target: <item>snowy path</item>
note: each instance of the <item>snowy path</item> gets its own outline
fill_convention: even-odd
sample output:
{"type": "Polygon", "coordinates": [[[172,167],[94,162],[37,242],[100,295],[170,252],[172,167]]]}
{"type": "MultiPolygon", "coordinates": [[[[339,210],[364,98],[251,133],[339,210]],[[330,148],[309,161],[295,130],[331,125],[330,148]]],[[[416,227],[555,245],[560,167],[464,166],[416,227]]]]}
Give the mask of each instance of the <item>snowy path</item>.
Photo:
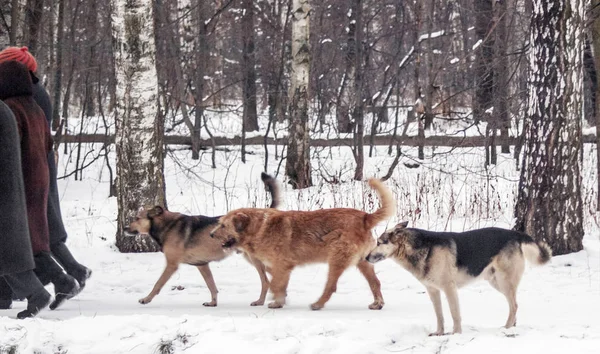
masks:
{"type": "MultiPolygon", "coordinates": [[[[434,338],[426,336],[435,327],[433,310],[423,287],[391,260],[376,265],[387,304],[382,311],[369,311],[367,305],[371,299],[366,283],[355,269],[347,271],[340,280],[338,292],[321,312],[311,312],[307,306],[319,296],[325,281],[326,266],[316,265],[297,269],[292,276],[289,292],[289,305],[281,310],[248,306],[258,295],[260,285],[255,271],[238,255],[213,265],[213,272],[220,291],[218,308],[204,308],[201,303],[209,299],[209,293],[195,267],[183,266],[152,303],[144,306],[137,303],[137,299],[146,295],[162,270],[164,260],[161,254],[125,255],[116,253],[108,247],[98,249],[84,248],[76,250],[80,258],[89,260],[95,272],[85,292],[56,311],[45,311],[36,319],[21,321],[11,319],[25,304],[16,302],[13,310],[0,311],[0,352],[17,343],[21,353],[157,353],[162,343],[169,343],[174,352],[201,353],[245,352],[302,353],[437,353],[441,352],[486,353],[526,352],[531,353],[593,353],[600,347],[600,273],[599,242],[587,240],[586,250],[577,254],[554,258],[551,264],[544,267],[527,269],[519,293],[518,327],[510,330],[500,328],[507,316],[507,304],[502,296],[485,283],[477,283],[460,291],[464,334],[434,338]],[[184,290],[172,289],[180,284],[184,290]]],[[[451,320],[444,301],[447,329],[451,328],[451,320]]]]}

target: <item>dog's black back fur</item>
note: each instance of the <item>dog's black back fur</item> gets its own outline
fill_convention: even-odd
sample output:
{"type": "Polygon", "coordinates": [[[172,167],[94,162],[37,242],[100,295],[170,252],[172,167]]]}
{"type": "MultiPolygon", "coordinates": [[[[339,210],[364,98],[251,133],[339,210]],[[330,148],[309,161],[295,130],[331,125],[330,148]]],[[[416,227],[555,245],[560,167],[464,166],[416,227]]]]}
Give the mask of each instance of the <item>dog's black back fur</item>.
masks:
{"type": "Polygon", "coordinates": [[[454,242],[456,249],[457,267],[466,269],[467,273],[473,276],[478,276],[498,253],[510,244],[520,245],[522,243],[534,243],[533,239],[526,234],[515,231],[498,228],[484,228],[460,233],[446,232],[435,232],[419,229],[410,228],[414,237],[411,238],[411,245],[416,250],[427,249],[431,250],[433,246],[451,247],[454,242]]]}
{"type": "Polygon", "coordinates": [[[150,218],[151,224],[150,236],[162,247],[163,237],[167,232],[175,231],[184,237],[184,243],[186,247],[193,245],[197,240],[198,231],[210,226],[216,226],[220,217],[221,216],[211,217],[200,215],[191,216],[182,214],[180,217],[172,220],[160,228],[155,225],[152,218],[150,218]]]}

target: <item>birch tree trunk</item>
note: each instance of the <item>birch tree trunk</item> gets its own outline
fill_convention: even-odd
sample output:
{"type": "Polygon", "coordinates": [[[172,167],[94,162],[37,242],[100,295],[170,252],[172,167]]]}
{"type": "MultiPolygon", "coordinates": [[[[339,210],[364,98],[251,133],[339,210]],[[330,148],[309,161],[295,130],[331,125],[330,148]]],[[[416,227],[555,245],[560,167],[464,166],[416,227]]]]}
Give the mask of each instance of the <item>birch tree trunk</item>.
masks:
{"type": "Polygon", "coordinates": [[[147,236],[126,237],[122,228],[129,223],[140,207],[151,205],[165,205],[165,192],[163,168],[163,147],[164,125],[157,110],[158,89],[156,68],[154,60],[155,48],[154,42],[152,0],[113,0],[116,13],[113,31],[117,48],[115,50],[117,74],[117,102],[115,114],[116,122],[117,192],[118,206],[116,244],[121,252],[147,252],[160,250],[158,245],[147,236]]]}
{"type": "Polygon", "coordinates": [[[291,120],[290,125],[287,160],[286,161],[286,174],[290,180],[291,185],[296,189],[306,188],[312,185],[309,143],[308,120],[308,98],[309,75],[311,60],[311,55],[309,39],[310,13],[309,0],[292,0],[292,59],[289,114],[291,120]]]}
{"type": "Polygon", "coordinates": [[[537,240],[544,240],[550,245],[555,255],[564,254],[581,250],[584,233],[581,188],[581,151],[582,79],[584,7],[582,0],[558,1],[534,0],[531,31],[530,69],[528,107],[529,111],[525,120],[525,143],[517,201],[515,208],[516,224],[515,229],[526,232],[537,240]]]}
{"type": "MultiPolygon", "coordinates": [[[[592,50],[594,58],[594,65],[596,69],[596,75],[600,74],[600,0],[592,0],[592,7],[591,16],[592,22],[591,32],[592,42],[592,50]]],[[[597,141],[596,139],[597,161],[597,176],[600,176],[600,104],[600,84],[596,85],[595,100],[595,111],[596,132],[597,141]]],[[[600,212],[600,192],[598,194],[596,210],[600,212]]],[[[600,177],[598,179],[598,190],[600,190],[600,177]]]]}

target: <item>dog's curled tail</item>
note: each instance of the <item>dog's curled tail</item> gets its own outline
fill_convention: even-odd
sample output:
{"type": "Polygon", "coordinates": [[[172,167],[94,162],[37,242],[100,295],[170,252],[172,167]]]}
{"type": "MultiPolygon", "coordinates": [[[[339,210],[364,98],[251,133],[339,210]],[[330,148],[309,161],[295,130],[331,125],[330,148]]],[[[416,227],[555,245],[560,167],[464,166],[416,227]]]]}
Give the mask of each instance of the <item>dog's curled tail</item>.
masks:
{"type": "Polygon", "coordinates": [[[545,264],[549,262],[552,256],[552,251],[548,244],[542,241],[535,241],[529,237],[530,238],[521,244],[521,245],[525,258],[531,263],[535,265],[541,265],[545,264]]]}
{"type": "Polygon", "coordinates": [[[271,204],[269,208],[275,208],[275,209],[279,207],[281,203],[280,186],[277,180],[270,175],[262,171],[261,175],[261,179],[265,185],[265,189],[270,193],[271,197],[271,204]]]}
{"type": "Polygon", "coordinates": [[[393,216],[396,212],[396,208],[395,201],[391,192],[384,184],[381,180],[373,178],[368,180],[368,182],[370,187],[374,189],[377,193],[379,197],[381,203],[381,207],[377,210],[371,214],[367,214],[365,218],[365,226],[367,229],[371,229],[381,222],[393,216]]]}

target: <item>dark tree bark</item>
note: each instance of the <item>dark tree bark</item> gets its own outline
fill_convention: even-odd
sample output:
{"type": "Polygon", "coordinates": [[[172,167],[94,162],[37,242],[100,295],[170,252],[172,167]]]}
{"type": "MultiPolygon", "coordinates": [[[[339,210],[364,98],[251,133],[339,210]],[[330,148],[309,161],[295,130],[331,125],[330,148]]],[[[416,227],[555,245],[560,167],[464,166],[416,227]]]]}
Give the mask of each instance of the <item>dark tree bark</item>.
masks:
{"type": "Polygon", "coordinates": [[[27,37],[27,43],[29,51],[35,56],[37,53],[39,38],[39,30],[41,26],[43,10],[44,0],[28,0],[26,9],[27,37]]]}
{"type": "Polygon", "coordinates": [[[65,0],[58,0],[58,12],[56,46],[56,61],[53,98],[53,107],[52,128],[56,131],[60,124],[60,102],[62,87],[62,65],[63,51],[62,49],[64,37],[64,22],[65,0]]]}
{"type": "Polygon", "coordinates": [[[581,250],[584,232],[581,187],[581,160],[582,146],[581,142],[582,74],[583,32],[583,0],[549,2],[545,0],[534,0],[531,30],[529,108],[526,119],[524,153],[515,211],[516,221],[515,229],[526,232],[537,240],[543,240],[550,245],[555,256],[581,250]]]}
{"type": "Polygon", "coordinates": [[[254,0],[242,0],[242,5],[243,13],[241,21],[243,46],[242,51],[243,89],[243,130],[246,132],[259,131],[257,110],[256,67],[254,29],[254,0]]]}
{"type": "Polygon", "coordinates": [[[351,11],[349,27],[349,36],[351,32],[354,38],[348,40],[348,45],[352,44],[353,48],[348,50],[354,52],[353,58],[354,62],[354,78],[353,87],[349,88],[353,91],[352,110],[354,120],[356,124],[354,135],[354,157],[356,164],[354,176],[354,180],[362,180],[364,167],[364,143],[363,139],[364,133],[364,115],[362,70],[363,64],[363,46],[362,9],[363,4],[362,0],[352,0],[351,5],[351,11]]]}
{"type": "Polygon", "coordinates": [[[474,1],[475,21],[475,33],[477,43],[480,43],[475,52],[476,56],[474,64],[474,74],[475,78],[474,82],[473,109],[473,117],[475,122],[486,121],[485,115],[485,111],[491,107],[493,103],[493,91],[494,87],[493,76],[494,71],[493,68],[494,43],[493,37],[491,32],[493,24],[493,2],[496,0],[479,0],[474,1]]]}

